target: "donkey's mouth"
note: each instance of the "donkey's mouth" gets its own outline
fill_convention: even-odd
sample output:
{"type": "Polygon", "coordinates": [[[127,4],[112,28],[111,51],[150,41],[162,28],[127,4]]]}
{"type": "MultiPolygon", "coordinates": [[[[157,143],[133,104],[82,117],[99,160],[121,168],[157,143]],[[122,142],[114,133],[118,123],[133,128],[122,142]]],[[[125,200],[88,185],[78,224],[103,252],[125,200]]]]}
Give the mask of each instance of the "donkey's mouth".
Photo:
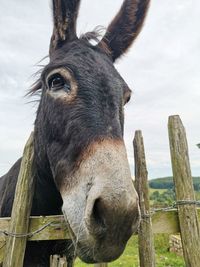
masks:
{"type": "Polygon", "coordinates": [[[78,257],[84,262],[89,264],[93,264],[103,262],[110,262],[117,259],[123,252],[125,248],[125,244],[124,246],[109,246],[105,244],[103,238],[100,240],[96,240],[90,236],[86,237],[84,241],[82,238],[79,241],[79,236],[76,236],[67,218],[67,214],[63,211],[63,213],[66,223],[68,229],[69,235],[72,241],[74,248],[74,258],[78,257]]]}
{"type": "Polygon", "coordinates": [[[106,263],[111,262],[117,259],[121,256],[124,251],[125,247],[125,243],[122,247],[121,243],[120,246],[109,246],[105,244],[98,243],[93,246],[91,246],[88,244],[83,245],[79,244],[78,243],[77,250],[77,254],[80,259],[84,262],[90,264],[106,262],[106,263]]]}
{"type": "MultiPolygon", "coordinates": [[[[63,212],[67,226],[69,233],[71,239],[74,247],[74,258],[78,257],[84,262],[88,264],[92,264],[104,262],[110,262],[115,260],[120,257],[124,250],[126,245],[126,241],[124,244],[109,244],[109,245],[105,242],[104,238],[100,238],[99,240],[96,239],[90,235],[85,237],[84,240],[82,237],[79,241],[79,236],[76,236],[67,218],[67,216],[65,212],[63,212]]],[[[82,227],[81,231],[85,230],[82,227]]]]}
{"type": "MultiPolygon", "coordinates": [[[[65,212],[66,211],[63,211],[64,219],[65,217],[65,222],[67,226],[67,229],[69,233],[69,235],[71,239],[74,246],[75,248],[77,238],[76,237],[76,236],[73,231],[67,218],[67,216],[65,212]]],[[[76,256],[75,254],[74,256],[76,256]]]]}

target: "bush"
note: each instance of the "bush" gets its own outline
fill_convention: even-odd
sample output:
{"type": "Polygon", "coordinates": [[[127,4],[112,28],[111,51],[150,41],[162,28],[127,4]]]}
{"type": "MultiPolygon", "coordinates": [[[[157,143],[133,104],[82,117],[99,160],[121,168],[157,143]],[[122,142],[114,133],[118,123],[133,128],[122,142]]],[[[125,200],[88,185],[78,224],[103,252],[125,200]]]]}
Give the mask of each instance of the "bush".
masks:
{"type": "Polygon", "coordinates": [[[174,190],[170,189],[168,189],[168,190],[161,193],[158,191],[154,191],[150,196],[150,200],[152,201],[152,205],[155,206],[160,206],[158,207],[165,206],[169,206],[173,204],[175,200],[175,194],[174,190]]]}

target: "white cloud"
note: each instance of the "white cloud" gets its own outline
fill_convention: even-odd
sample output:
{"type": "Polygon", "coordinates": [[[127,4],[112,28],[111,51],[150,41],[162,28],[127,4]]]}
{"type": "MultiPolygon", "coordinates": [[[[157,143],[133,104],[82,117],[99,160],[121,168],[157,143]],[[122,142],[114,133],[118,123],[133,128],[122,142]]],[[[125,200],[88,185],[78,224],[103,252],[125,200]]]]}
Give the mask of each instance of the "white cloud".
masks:
{"type": "MultiPolygon", "coordinates": [[[[194,175],[200,175],[200,151],[195,145],[200,142],[200,126],[199,122],[200,108],[199,102],[200,92],[200,77],[199,73],[200,65],[200,48],[199,16],[198,11],[200,7],[200,2],[196,0],[191,1],[185,0],[168,0],[164,1],[154,0],[151,5],[150,11],[143,32],[127,55],[118,62],[117,67],[134,92],[132,101],[126,109],[126,132],[125,137],[132,170],[133,170],[133,154],[132,141],[135,130],[139,129],[143,131],[149,175],[151,177],[170,175],[171,169],[167,130],[167,124],[168,116],[174,114],[180,115],[186,128],[190,150],[191,165],[194,175]]],[[[47,54],[51,29],[51,18],[48,0],[38,1],[22,0],[18,1],[8,0],[1,3],[0,31],[0,71],[1,75],[0,86],[0,174],[4,173],[21,154],[26,140],[33,124],[35,108],[26,104],[27,100],[23,98],[27,88],[27,84],[31,84],[30,76],[37,70],[33,65],[47,54]]],[[[108,1],[83,0],[79,22],[79,33],[93,29],[97,24],[106,26],[117,11],[123,0],[108,1]]]]}

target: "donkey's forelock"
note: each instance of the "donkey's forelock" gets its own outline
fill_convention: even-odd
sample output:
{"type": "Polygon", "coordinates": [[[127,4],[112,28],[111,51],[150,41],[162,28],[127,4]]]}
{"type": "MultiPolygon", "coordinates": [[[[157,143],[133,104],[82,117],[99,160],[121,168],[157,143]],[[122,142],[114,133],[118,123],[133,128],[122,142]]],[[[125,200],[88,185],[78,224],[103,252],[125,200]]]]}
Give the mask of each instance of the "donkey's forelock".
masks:
{"type": "Polygon", "coordinates": [[[107,29],[102,26],[98,26],[92,31],[90,31],[80,35],[80,40],[84,40],[95,46],[96,45],[98,45],[102,38],[104,33],[106,30],[107,29]]]}

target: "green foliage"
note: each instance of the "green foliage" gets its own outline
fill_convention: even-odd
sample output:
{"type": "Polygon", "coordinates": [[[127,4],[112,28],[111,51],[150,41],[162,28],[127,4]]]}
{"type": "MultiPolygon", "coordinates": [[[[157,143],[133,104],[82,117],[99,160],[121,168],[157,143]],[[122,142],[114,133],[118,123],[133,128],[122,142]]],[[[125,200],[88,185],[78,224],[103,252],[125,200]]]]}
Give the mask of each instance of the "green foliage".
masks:
{"type": "MultiPolygon", "coordinates": [[[[150,188],[157,189],[173,189],[174,187],[173,177],[163,177],[165,178],[160,178],[154,179],[149,181],[149,184],[150,188]]],[[[199,191],[200,193],[200,177],[193,177],[193,183],[195,191],[199,191]]]]}
{"type": "Polygon", "coordinates": [[[200,199],[200,191],[196,192],[195,191],[196,199],[197,200],[199,201],[200,199]]]}
{"type": "Polygon", "coordinates": [[[199,177],[195,177],[194,179],[193,177],[194,190],[198,192],[200,192],[200,178],[199,177]]]}
{"type": "MultiPolygon", "coordinates": [[[[156,259],[156,267],[181,267],[185,266],[184,263],[183,258],[172,253],[168,252],[169,246],[169,236],[167,235],[155,235],[155,239],[156,259]]],[[[131,238],[131,239],[128,243],[128,244],[124,253],[118,260],[108,265],[110,267],[138,267],[139,265],[138,248],[138,240],[137,236],[135,236],[131,238]]],[[[75,266],[76,267],[87,267],[88,265],[83,263],[79,260],[77,260],[75,266]]]]}
{"type": "Polygon", "coordinates": [[[173,189],[174,187],[173,178],[171,177],[166,177],[164,178],[160,178],[154,179],[149,181],[149,184],[150,188],[159,189],[173,189]]]}
{"type": "Polygon", "coordinates": [[[166,190],[164,190],[160,192],[161,191],[152,191],[154,192],[150,193],[150,197],[151,205],[155,207],[156,206],[171,206],[175,201],[175,194],[174,190],[170,189],[166,190]]]}

